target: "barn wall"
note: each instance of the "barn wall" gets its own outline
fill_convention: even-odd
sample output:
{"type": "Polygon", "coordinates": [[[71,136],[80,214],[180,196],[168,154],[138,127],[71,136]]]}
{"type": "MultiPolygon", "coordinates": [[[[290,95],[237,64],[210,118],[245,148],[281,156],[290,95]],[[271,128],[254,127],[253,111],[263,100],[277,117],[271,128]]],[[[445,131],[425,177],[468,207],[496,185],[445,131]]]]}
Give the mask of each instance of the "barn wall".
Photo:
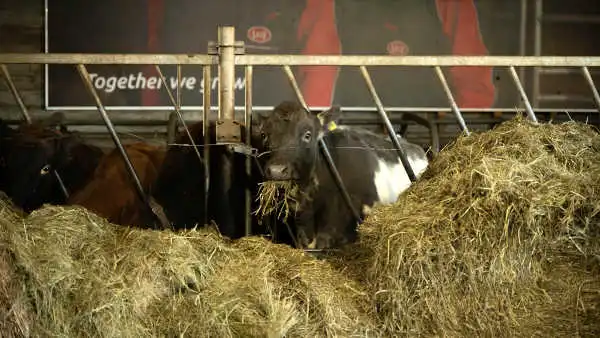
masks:
{"type": "MultiPolygon", "coordinates": [[[[44,34],[43,0],[1,0],[0,5],[0,53],[39,53],[44,52],[44,34]]],[[[12,78],[32,116],[38,118],[48,116],[52,113],[43,111],[44,79],[44,67],[40,65],[9,65],[8,68],[12,78]]],[[[109,149],[114,147],[105,126],[101,125],[101,121],[97,111],[82,111],[80,112],[64,112],[69,121],[76,121],[78,125],[70,128],[82,132],[88,140],[104,148],[109,149]],[[96,126],[86,125],[90,123],[96,126]]],[[[131,125],[131,121],[127,121],[127,116],[135,112],[110,112],[111,118],[115,117],[118,132],[125,143],[136,141],[142,139],[164,144],[166,136],[166,124],[144,127],[131,125]]],[[[10,120],[18,120],[20,116],[20,111],[17,107],[12,95],[3,81],[0,85],[0,108],[2,112],[0,117],[10,120]]],[[[141,113],[147,114],[149,120],[156,119],[167,121],[168,113],[141,113]]]]}

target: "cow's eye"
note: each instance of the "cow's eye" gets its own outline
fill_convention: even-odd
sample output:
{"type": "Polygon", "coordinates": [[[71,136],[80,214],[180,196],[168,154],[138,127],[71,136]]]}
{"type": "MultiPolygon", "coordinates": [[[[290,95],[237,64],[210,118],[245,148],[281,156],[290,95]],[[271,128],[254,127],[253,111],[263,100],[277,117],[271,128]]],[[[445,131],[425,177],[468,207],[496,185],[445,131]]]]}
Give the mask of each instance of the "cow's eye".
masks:
{"type": "Polygon", "coordinates": [[[44,166],[40,171],[41,176],[42,175],[45,175],[49,173],[50,171],[50,165],[48,164],[44,166]]]}
{"type": "Polygon", "coordinates": [[[310,142],[311,138],[312,135],[310,131],[306,131],[303,137],[303,141],[306,142],[310,142]]]}

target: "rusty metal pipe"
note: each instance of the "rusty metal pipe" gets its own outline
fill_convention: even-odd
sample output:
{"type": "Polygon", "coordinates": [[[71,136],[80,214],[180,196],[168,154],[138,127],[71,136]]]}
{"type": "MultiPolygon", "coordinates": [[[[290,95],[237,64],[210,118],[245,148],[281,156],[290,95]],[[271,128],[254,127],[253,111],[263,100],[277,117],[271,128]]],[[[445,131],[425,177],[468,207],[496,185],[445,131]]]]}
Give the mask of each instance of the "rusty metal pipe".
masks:
{"type": "MultiPolygon", "coordinates": [[[[245,112],[244,123],[246,128],[245,130],[246,144],[251,148],[251,141],[252,133],[251,129],[252,109],[252,102],[253,68],[252,66],[245,66],[245,112]]],[[[245,203],[246,207],[245,220],[245,232],[246,236],[252,235],[252,220],[251,216],[252,212],[251,197],[251,192],[248,186],[245,191],[245,203]]],[[[245,164],[246,173],[249,178],[252,177],[252,156],[246,155],[245,164]]]]}
{"type": "MultiPolygon", "coordinates": [[[[168,86],[168,83],[165,76],[163,74],[159,65],[155,65],[157,73],[158,73],[165,88],[169,97],[170,101],[174,108],[180,123],[181,123],[184,128],[192,146],[193,146],[195,152],[200,162],[201,163],[205,163],[204,162],[197,147],[193,137],[181,113],[179,104],[176,100],[171,90],[168,86]]],[[[178,74],[178,78],[179,76],[182,74],[178,74]]]]}
{"type": "Polygon", "coordinates": [[[461,129],[466,135],[470,135],[470,132],[467,126],[460,110],[456,102],[441,68],[439,66],[435,66],[434,68],[439,80],[443,87],[445,93],[451,106],[453,112],[458,121],[459,125],[461,129]]]}
{"type": "Polygon", "coordinates": [[[401,145],[396,134],[387,114],[384,109],[383,105],[377,93],[367,69],[365,66],[360,66],[360,71],[362,75],[366,85],[372,97],[377,108],[377,110],[381,118],[384,122],[384,125],[393,144],[396,149],[401,160],[401,162],[409,178],[412,182],[416,182],[417,178],[411,166],[405,151],[404,150],[401,145]]]}
{"type": "Polygon", "coordinates": [[[7,85],[13,97],[18,105],[20,109],[24,119],[29,125],[32,121],[27,108],[25,105],[23,100],[14,83],[6,65],[2,64],[1,63],[0,68],[7,85]]]}
{"type": "MultiPolygon", "coordinates": [[[[87,90],[92,97],[102,117],[114,143],[119,151],[125,163],[126,167],[131,179],[132,179],[137,193],[139,197],[155,217],[162,223],[162,221],[154,211],[138,177],[129,157],[124,148],[108,115],[105,110],[100,98],[93,85],[89,74],[84,64],[77,65],[77,69],[82,79],[87,90]]],[[[161,225],[165,227],[169,225],[163,224],[161,225]]]]}
{"type": "Polygon", "coordinates": [[[210,188],[210,146],[211,148],[210,141],[209,116],[211,108],[211,66],[206,64],[203,68],[203,81],[204,85],[203,90],[203,113],[202,117],[203,127],[203,137],[204,145],[203,149],[205,173],[205,189],[204,193],[205,195],[203,209],[204,207],[204,224],[207,224],[208,220],[207,216],[208,208],[208,203],[210,188]]]}
{"type": "Polygon", "coordinates": [[[525,105],[528,116],[532,121],[537,123],[539,121],[538,120],[534,112],[528,97],[522,85],[514,66],[510,66],[509,69],[512,78],[525,105]]]}
{"type": "Polygon", "coordinates": [[[592,77],[590,72],[589,71],[588,67],[583,66],[581,69],[586,80],[592,92],[598,111],[600,112],[600,95],[595,85],[592,77]]]}

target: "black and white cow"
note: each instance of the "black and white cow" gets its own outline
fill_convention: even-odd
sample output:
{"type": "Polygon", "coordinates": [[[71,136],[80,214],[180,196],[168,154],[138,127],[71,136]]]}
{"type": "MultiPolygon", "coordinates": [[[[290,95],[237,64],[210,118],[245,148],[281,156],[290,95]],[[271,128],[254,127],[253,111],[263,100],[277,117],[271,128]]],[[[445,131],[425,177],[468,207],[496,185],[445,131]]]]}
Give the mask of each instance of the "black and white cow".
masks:
{"type": "MultiPolygon", "coordinates": [[[[273,111],[256,115],[254,130],[262,135],[265,148],[269,150],[268,158],[264,163],[264,172],[267,180],[294,180],[300,187],[300,205],[295,221],[298,234],[298,243],[302,248],[323,249],[336,247],[355,241],[357,237],[357,222],[344,200],[324,158],[320,152],[318,140],[322,138],[326,143],[337,168],[356,209],[363,219],[375,203],[386,204],[393,203],[412,184],[392,143],[389,138],[358,127],[337,126],[335,123],[341,115],[339,108],[334,107],[317,115],[306,111],[299,103],[285,101],[276,106],[273,111]]],[[[427,168],[428,162],[425,152],[421,147],[401,139],[400,142],[417,177],[427,168]]]]}

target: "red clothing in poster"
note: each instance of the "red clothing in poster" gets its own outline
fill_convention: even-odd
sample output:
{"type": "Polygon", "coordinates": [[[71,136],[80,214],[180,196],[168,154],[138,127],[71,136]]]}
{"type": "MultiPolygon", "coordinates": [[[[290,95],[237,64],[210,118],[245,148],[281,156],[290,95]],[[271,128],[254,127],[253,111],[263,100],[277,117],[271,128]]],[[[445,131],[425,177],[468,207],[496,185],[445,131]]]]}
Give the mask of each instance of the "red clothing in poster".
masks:
{"type": "MultiPolygon", "coordinates": [[[[456,55],[487,55],[488,53],[480,34],[477,13],[473,0],[435,0],[438,14],[444,28],[444,33],[453,41],[452,52],[456,55]]],[[[303,54],[315,55],[322,54],[340,54],[341,50],[335,20],[335,0],[308,0],[298,28],[298,38],[307,40],[303,54]]],[[[450,70],[451,76],[449,80],[452,86],[457,103],[461,108],[487,108],[493,106],[495,95],[495,90],[492,80],[492,67],[452,67],[450,70]]],[[[328,106],[332,103],[333,90],[337,72],[337,67],[312,66],[302,69],[302,89],[308,104],[312,106],[328,106]]]]}
{"type": "MultiPolygon", "coordinates": [[[[338,54],[342,52],[338,34],[335,16],[335,0],[307,0],[298,25],[296,39],[304,44],[301,54],[316,55],[338,54]]],[[[436,8],[445,34],[452,42],[452,53],[456,55],[487,55],[488,51],[483,42],[480,34],[477,13],[473,0],[436,0],[436,8]]],[[[476,107],[481,108],[492,107],[495,97],[495,90],[492,80],[492,67],[453,67],[449,69],[451,75],[449,80],[459,107],[464,108],[476,107]]],[[[309,106],[331,106],[338,71],[338,67],[332,66],[306,66],[299,68],[298,75],[302,90],[309,106]]],[[[158,34],[162,20],[164,0],[148,0],[148,52],[152,53],[158,50],[158,34]]],[[[156,105],[158,101],[158,94],[153,91],[144,91],[142,101],[144,105],[156,105]]],[[[155,74],[154,66],[147,67],[147,75],[155,74]]]]}

